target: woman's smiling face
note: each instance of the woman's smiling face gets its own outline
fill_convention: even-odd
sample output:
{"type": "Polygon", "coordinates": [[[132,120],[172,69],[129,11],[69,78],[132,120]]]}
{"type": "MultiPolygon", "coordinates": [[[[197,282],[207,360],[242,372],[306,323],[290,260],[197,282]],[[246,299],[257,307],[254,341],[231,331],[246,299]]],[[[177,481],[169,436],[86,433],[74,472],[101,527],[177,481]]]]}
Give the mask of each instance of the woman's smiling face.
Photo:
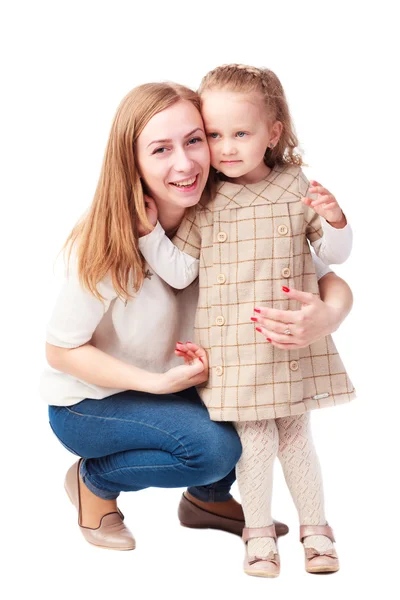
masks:
{"type": "Polygon", "coordinates": [[[196,107],[190,102],[186,100],[180,100],[168,108],[155,115],[147,124],[138,138],[136,144],[139,172],[144,183],[146,193],[154,199],[158,205],[185,208],[198,204],[207,181],[210,164],[210,156],[202,118],[196,107]]]}

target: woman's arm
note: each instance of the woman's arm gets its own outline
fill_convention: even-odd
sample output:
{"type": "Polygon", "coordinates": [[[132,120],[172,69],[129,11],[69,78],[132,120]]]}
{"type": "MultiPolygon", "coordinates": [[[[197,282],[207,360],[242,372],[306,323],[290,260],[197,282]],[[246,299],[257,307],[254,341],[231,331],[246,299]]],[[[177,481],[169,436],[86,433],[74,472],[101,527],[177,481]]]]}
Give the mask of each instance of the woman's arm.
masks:
{"type": "Polygon", "coordinates": [[[161,394],[168,393],[173,393],[207,381],[208,373],[203,361],[195,360],[189,364],[182,365],[171,369],[165,373],[153,373],[124,362],[104,352],[88,343],[76,348],[65,348],[46,343],[46,358],[51,367],[93,385],[104,387],[132,390],[161,394]]]}
{"type": "Polygon", "coordinates": [[[126,389],[151,392],[157,378],[157,374],[153,374],[117,359],[88,343],[76,348],[65,348],[56,346],[46,342],[46,358],[50,366],[55,369],[91,384],[103,387],[126,389]]]}
{"type": "Polygon", "coordinates": [[[331,332],[336,331],[336,330],[351,311],[353,303],[353,295],[350,287],[345,281],[334,273],[330,272],[321,278],[318,282],[321,300],[332,309],[331,312],[332,321],[331,326],[331,332]]]}
{"type": "Polygon", "coordinates": [[[133,389],[155,393],[173,393],[204,382],[208,376],[202,362],[198,360],[189,365],[184,365],[171,369],[165,373],[152,373],[118,359],[102,351],[91,344],[93,334],[112,302],[117,296],[109,276],[98,284],[98,289],[104,300],[103,303],[80,285],[75,262],[72,262],[66,279],[56,302],[46,333],[46,356],[49,364],[58,371],[66,373],[90,384],[117,389],[133,389]]]}
{"type": "Polygon", "coordinates": [[[347,283],[331,271],[319,279],[321,299],[312,294],[292,289],[287,292],[282,292],[282,295],[299,301],[302,305],[301,309],[296,311],[287,310],[285,311],[261,307],[257,307],[255,315],[258,319],[255,325],[261,329],[261,333],[275,346],[282,349],[296,349],[305,347],[337,330],[352,308],[353,298],[351,290],[347,283]],[[284,334],[288,329],[292,335],[284,334]]]}

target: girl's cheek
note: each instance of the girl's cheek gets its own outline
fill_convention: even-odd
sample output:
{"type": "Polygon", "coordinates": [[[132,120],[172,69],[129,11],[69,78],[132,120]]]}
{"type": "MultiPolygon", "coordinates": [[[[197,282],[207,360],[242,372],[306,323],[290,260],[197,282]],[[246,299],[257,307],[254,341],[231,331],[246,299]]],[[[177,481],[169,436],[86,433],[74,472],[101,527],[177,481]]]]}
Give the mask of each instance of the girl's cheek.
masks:
{"type": "Polygon", "coordinates": [[[213,161],[215,157],[216,159],[217,154],[216,149],[214,147],[210,147],[210,157],[211,161],[213,161]]]}

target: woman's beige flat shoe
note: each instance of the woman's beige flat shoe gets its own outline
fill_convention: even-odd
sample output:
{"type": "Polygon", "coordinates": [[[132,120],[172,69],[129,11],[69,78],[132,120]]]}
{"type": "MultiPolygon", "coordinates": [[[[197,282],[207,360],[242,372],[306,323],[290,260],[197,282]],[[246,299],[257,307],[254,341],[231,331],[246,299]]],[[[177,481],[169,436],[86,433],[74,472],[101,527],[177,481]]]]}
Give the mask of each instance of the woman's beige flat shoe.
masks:
{"type": "Polygon", "coordinates": [[[123,523],[124,516],[119,509],[115,512],[108,513],[102,517],[98,528],[90,528],[81,525],[81,514],[80,493],[79,470],[82,459],[73,464],[67,472],[65,480],[65,489],[70,500],[78,512],[78,524],[83,535],[87,542],[98,547],[116,550],[135,550],[136,544],[131,532],[123,523]]]}
{"type": "Polygon", "coordinates": [[[244,528],[243,531],[242,538],[246,546],[246,552],[244,564],[244,572],[249,575],[253,576],[273,578],[277,577],[280,572],[280,559],[278,554],[271,551],[267,557],[248,557],[247,545],[248,539],[263,537],[273,537],[276,543],[277,539],[275,525],[266,527],[258,528],[244,528]]]}
{"type": "MultiPolygon", "coordinates": [[[[308,573],[331,573],[339,571],[339,560],[335,549],[320,552],[313,548],[304,548],[305,552],[305,568],[308,573]]],[[[322,526],[316,526],[306,525],[304,526],[300,526],[300,541],[303,543],[305,537],[319,535],[327,536],[334,544],[335,540],[332,528],[328,525],[322,526]]]]}

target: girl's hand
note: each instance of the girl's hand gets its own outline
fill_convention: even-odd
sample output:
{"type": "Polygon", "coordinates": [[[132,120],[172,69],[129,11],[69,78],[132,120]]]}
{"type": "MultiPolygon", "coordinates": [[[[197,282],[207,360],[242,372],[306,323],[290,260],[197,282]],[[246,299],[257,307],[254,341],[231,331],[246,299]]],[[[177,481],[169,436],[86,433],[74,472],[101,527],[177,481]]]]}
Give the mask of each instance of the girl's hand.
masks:
{"type": "Polygon", "coordinates": [[[183,342],[177,342],[176,345],[175,354],[183,358],[186,364],[190,364],[197,358],[201,360],[205,366],[205,370],[207,375],[205,382],[208,378],[208,373],[209,365],[207,352],[201,347],[191,342],[181,343],[183,342]]]}
{"type": "Polygon", "coordinates": [[[251,317],[256,327],[261,330],[260,335],[264,336],[275,347],[288,350],[303,348],[336,330],[339,326],[343,319],[342,312],[337,308],[326,304],[318,297],[310,293],[302,292],[292,288],[284,295],[289,298],[297,300],[302,304],[301,309],[296,311],[288,310],[281,310],[259,307],[255,307],[255,317],[251,317]],[[290,335],[284,334],[286,330],[290,330],[290,335]]]}
{"type": "Polygon", "coordinates": [[[179,356],[183,358],[185,362],[185,364],[189,364],[196,358],[195,353],[191,350],[189,348],[188,344],[192,343],[191,342],[187,342],[185,343],[181,342],[177,342],[176,345],[175,352],[176,356],[179,356]]]}
{"type": "Polygon", "coordinates": [[[151,230],[146,229],[140,224],[138,228],[138,232],[139,238],[149,234],[154,228],[157,223],[158,217],[158,211],[157,206],[154,200],[150,196],[145,195],[144,197],[146,209],[146,214],[148,219],[152,226],[153,226],[151,230]]]}
{"type": "Polygon", "coordinates": [[[185,364],[171,369],[165,373],[156,376],[154,389],[153,393],[165,394],[178,392],[193,386],[199,385],[208,380],[208,359],[206,351],[198,345],[188,342],[185,344],[181,344],[182,350],[175,350],[175,354],[184,358],[185,364]]]}
{"type": "Polygon", "coordinates": [[[333,226],[337,228],[342,228],[347,224],[347,220],[334,196],[325,188],[321,184],[314,180],[310,181],[310,187],[307,192],[310,194],[317,194],[319,198],[313,199],[307,196],[307,197],[302,198],[302,202],[311,208],[333,226]]]}

